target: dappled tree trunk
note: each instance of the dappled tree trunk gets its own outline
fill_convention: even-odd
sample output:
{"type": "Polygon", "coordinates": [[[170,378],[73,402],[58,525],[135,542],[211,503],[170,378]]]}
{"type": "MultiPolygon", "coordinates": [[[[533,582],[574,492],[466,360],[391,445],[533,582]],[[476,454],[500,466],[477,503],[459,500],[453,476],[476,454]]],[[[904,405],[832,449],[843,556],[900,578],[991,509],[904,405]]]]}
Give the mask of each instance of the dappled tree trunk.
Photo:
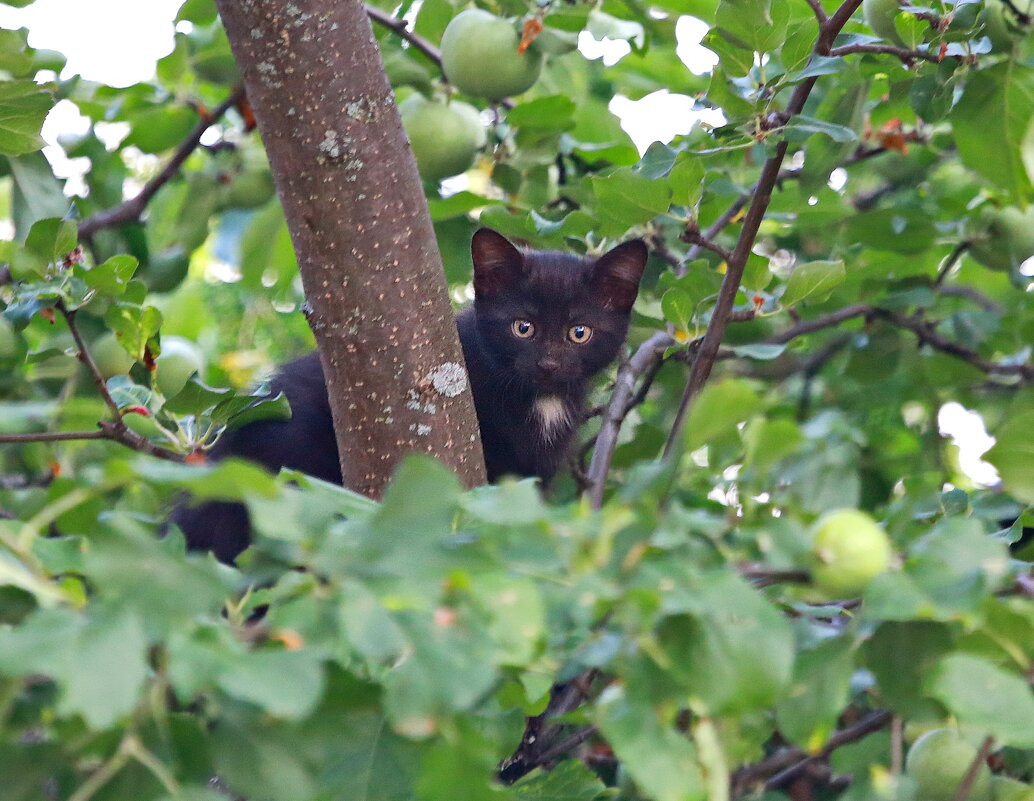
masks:
{"type": "Polygon", "coordinates": [[[307,317],[316,337],[327,381],[345,485],[376,498],[405,452],[424,451],[444,459],[470,487],[485,481],[477,423],[439,255],[419,177],[364,8],[354,0],[216,0],[263,137],[297,255],[308,305],[307,317]]]}

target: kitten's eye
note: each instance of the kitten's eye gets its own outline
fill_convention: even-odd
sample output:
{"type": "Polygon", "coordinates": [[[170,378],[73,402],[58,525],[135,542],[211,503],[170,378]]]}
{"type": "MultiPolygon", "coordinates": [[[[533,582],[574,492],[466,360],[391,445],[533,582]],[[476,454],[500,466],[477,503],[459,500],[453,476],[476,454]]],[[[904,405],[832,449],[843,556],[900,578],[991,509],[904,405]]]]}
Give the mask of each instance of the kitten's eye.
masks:
{"type": "Polygon", "coordinates": [[[512,333],[519,338],[527,339],[532,337],[535,332],[534,324],[526,320],[515,320],[512,324],[512,333]]]}
{"type": "Polygon", "coordinates": [[[571,341],[577,344],[583,344],[589,341],[592,335],[592,328],[586,325],[576,325],[569,328],[568,336],[571,341]]]}

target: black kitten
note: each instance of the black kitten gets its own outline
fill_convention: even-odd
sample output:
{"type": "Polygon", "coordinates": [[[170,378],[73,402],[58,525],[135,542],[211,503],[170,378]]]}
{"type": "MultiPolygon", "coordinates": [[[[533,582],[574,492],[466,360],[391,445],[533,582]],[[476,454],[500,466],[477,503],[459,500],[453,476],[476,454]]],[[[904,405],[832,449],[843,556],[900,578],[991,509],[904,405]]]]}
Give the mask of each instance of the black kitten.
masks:
{"type": "MultiPolygon", "coordinates": [[[[626,336],[631,310],[648,253],[642,240],[626,241],[596,260],[563,252],[520,250],[495,231],[480,228],[472,239],[475,298],[473,306],[458,316],[457,325],[475,401],[489,482],[506,475],[537,476],[547,483],[557,473],[573,435],[584,416],[584,402],[589,380],[614,359],[626,336]]],[[[342,483],[330,409],[318,354],[314,353],[283,366],[270,385],[271,393],[285,392],[292,409],[291,420],[256,422],[225,434],[212,451],[212,457],[242,456],[276,471],[285,466],[327,481],[342,483]]],[[[184,532],[189,548],[212,550],[220,560],[230,562],[248,545],[249,531],[246,510],[241,504],[216,502],[174,511],[173,520],[184,532]]]]}

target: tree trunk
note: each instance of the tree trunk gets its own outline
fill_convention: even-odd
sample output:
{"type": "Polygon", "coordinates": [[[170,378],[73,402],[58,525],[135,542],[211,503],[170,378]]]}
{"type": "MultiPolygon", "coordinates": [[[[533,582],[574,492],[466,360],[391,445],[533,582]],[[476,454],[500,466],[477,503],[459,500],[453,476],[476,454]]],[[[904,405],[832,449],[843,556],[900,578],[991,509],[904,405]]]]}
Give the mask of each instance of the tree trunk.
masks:
{"type": "Polygon", "coordinates": [[[307,317],[317,341],[327,382],[345,486],[378,498],[399,459],[409,451],[423,451],[443,459],[471,487],[485,482],[477,422],[436,241],[417,170],[363,5],[355,0],[216,0],[266,148],[297,256],[307,301],[307,317]]]}

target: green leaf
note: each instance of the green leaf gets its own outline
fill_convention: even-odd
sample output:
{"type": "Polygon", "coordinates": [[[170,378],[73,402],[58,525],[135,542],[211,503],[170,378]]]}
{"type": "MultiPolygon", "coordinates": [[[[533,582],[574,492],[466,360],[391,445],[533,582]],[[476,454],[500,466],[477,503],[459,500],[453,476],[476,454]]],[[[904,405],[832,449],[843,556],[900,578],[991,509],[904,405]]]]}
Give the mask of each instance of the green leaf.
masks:
{"type": "Polygon", "coordinates": [[[233,394],[231,390],[210,388],[193,377],[187,381],[182,390],[174,396],[166,400],[163,408],[177,415],[198,415],[214,407],[233,394]]]}
{"type": "Polygon", "coordinates": [[[865,643],[864,650],[867,665],[877,678],[881,701],[902,716],[920,718],[929,713],[930,703],[921,691],[923,681],[952,648],[953,640],[949,627],[945,624],[925,621],[909,622],[888,621],[881,624],[872,637],[865,643]]]}
{"type": "Polygon", "coordinates": [[[1007,60],[975,73],[970,77],[963,95],[950,116],[959,153],[964,164],[1007,193],[1016,203],[1025,204],[1034,197],[1032,181],[1023,168],[1024,138],[1031,123],[1034,106],[1034,68],[1014,60],[1007,60]],[[995,153],[995,158],[988,158],[987,153],[995,153]]]}
{"type": "Polygon", "coordinates": [[[642,23],[630,20],[620,19],[599,10],[593,10],[589,12],[586,29],[596,40],[611,39],[628,41],[636,51],[645,47],[645,33],[642,23]]]}
{"type": "Polygon", "coordinates": [[[650,797],[659,801],[704,801],[707,797],[706,785],[696,761],[696,752],[692,743],[674,727],[674,710],[666,715],[657,709],[643,693],[632,686],[614,683],[605,689],[595,705],[596,721],[624,767],[639,787],[650,797]]]}
{"type": "MultiPolygon", "coordinates": [[[[701,44],[716,53],[719,57],[721,67],[727,75],[738,78],[746,76],[754,66],[754,51],[744,47],[742,42],[731,40],[729,35],[720,30],[712,29],[702,39],[701,44]]],[[[809,42],[806,52],[810,55],[812,47],[809,42]]]]}
{"type": "Polygon", "coordinates": [[[834,141],[840,143],[849,143],[858,141],[858,134],[850,128],[825,121],[801,115],[794,115],[782,129],[788,141],[795,142],[804,141],[814,134],[819,133],[824,134],[834,141]]]}
{"type": "Polygon", "coordinates": [[[262,497],[275,497],[279,490],[274,478],[267,472],[253,463],[235,459],[226,459],[214,465],[197,466],[180,464],[166,461],[144,460],[134,463],[133,468],[142,480],[159,485],[165,485],[188,490],[196,500],[214,499],[239,500],[255,495],[262,497]]]}
{"type": "Polygon", "coordinates": [[[162,105],[132,115],[130,121],[133,128],[123,141],[121,147],[135,146],[145,153],[160,153],[181,143],[197,124],[199,120],[198,112],[192,108],[184,106],[162,105]]]}
{"type": "Polygon", "coordinates": [[[59,687],[58,711],[63,714],[81,714],[91,728],[104,729],[130,714],[138,702],[149,669],[145,657],[147,644],[140,619],[132,612],[108,607],[87,616],[67,609],[56,609],[36,612],[16,629],[0,631],[0,669],[15,675],[36,673],[54,678],[59,687]]]}
{"type": "Polygon", "coordinates": [[[790,15],[789,4],[786,0],[721,0],[716,13],[715,24],[734,41],[751,50],[764,53],[775,51],[782,45],[785,38],[790,15]]]}
{"type": "Polygon", "coordinates": [[[53,95],[32,81],[1,81],[0,86],[0,153],[7,155],[19,155],[39,150],[46,145],[40,134],[44,120],[54,104],[53,95]]]}
{"type": "Polygon", "coordinates": [[[72,202],[63,193],[60,182],[56,179],[48,162],[42,153],[30,153],[8,159],[15,186],[13,202],[16,233],[19,239],[24,239],[33,223],[46,218],[63,218],[69,211],[72,202]]]}
{"type": "Polygon", "coordinates": [[[573,114],[575,110],[575,103],[568,97],[564,95],[552,95],[521,103],[507,113],[506,119],[513,127],[559,131],[569,130],[574,127],[573,114]]]}
{"type": "Polygon", "coordinates": [[[218,674],[216,681],[219,687],[232,696],[249,701],[272,715],[283,718],[301,718],[309,714],[318,702],[323,690],[323,673],[319,658],[312,651],[255,650],[226,662],[218,674]]]}
{"type": "Polygon", "coordinates": [[[25,245],[26,250],[48,263],[61,262],[64,256],[75,248],[77,243],[77,230],[74,221],[54,218],[48,218],[37,221],[33,224],[26,238],[25,245]]]}
{"type": "Polygon", "coordinates": [[[536,772],[513,787],[513,791],[520,801],[594,801],[605,789],[603,783],[591,770],[578,760],[572,759],[561,762],[558,766],[546,772],[536,772]]]}
{"type": "Polygon", "coordinates": [[[686,435],[687,447],[692,450],[706,444],[711,440],[735,428],[737,424],[756,414],[764,405],[754,385],[746,380],[738,379],[728,379],[715,383],[708,384],[692,404],[686,426],[686,435]]]}
{"type": "Polygon", "coordinates": [[[651,180],[667,177],[675,165],[679,153],[662,142],[657,141],[652,143],[640,160],[633,169],[639,174],[651,180]]]}
{"type": "Polygon", "coordinates": [[[765,708],[774,702],[790,680],[794,659],[794,638],[787,619],[752,587],[733,573],[715,572],[704,576],[688,578],[679,594],[666,599],[665,611],[683,609],[684,613],[667,616],[657,627],[657,639],[668,661],[662,667],[688,687],[691,707],[701,712],[712,715],[734,714],[765,708]]]}
{"type": "Polygon", "coordinates": [[[133,276],[138,266],[138,261],[133,257],[126,254],[112,257],[103,263],[81,273],[88,286],[108,296],[119,296],[124,293],[129,281],[133,276]]]}
{"type": "MultiPolygon", "coordinates": [[[[240,241],[240,261],[242,276],[242,286],[252,290],[267,292],[263,284],[270,276],[275,278],[277,287],[287,287],[297,277],[297,262],[280,202],[275,198],[254,213],[240,241]]],[[[207,236],[207,221],[202,237],[207,236]]]]}
{"type": "Polygon", "coordinates": [[[989,592],[999,588],[1008,574],[1009,566],[1008,548],[1003,543],[985,534],[980,521],[964,518],[946,518],[912,546],[903,573],[888,572],[877,577],[866,590],[862,616],[868,619],[905,620],[920,619],[951,620],[976,613],[989,592]]]}
{"type": "Polygon", "coordinates": [[[161,313],[153,306],[141,306],[131,303],[116,302],[111,304],[105,316],[105,322],[111,330],[115,332],[123,346],[137,361],[144,362],[144,353],[145,349],[158,332],[162,322],[161,313]]]}
{"type": "Polygon", "coordinates": [[[851,217],[845,227],[845,234],[849,241],[862,243],[874,249],[905,254],[916,254],[924,252],[934,243],[937,232],[933,221],[927,214],[915,209],[902,208],[900,209],[885,209],[857,214],[851,217]]]}
{"type": "Polygon", "coordinates": [[[827,743],[848,700],[851,681],[854,672],[853,643],[845,638],[832,638],[819,643],[816,648],[799,653],[794,669],[794,678],[785,696],[777,705],[778,729],[792,741],[811,753],[817,752],[827,743]]]}
{"type": "Polygon", "coordinates": [[[692,327],[692,321],[695,305],[691,296],[680,288],[673,288],[666,291],[662,297],[661,302],[662,311],[666,320],[676,327],[676,339],[681,332],[684,341],[689,338],[692,327]]]}
{"type": "Polygon", "coordinates": [[[671,192],[664,181],[652,181],[628,168],[619,168],[605,177],[592,177],[592,185],[597,201],[598,212],[609,225],[608,230],[620,234],[632,226],[646,222],[657,215],[667,212],[670,206],[671,192]]]}
{"type": "Polygon", "coordinates": [[[436,222],[463,216],[476,209],[491,205],[496,202],[488,198],[469,192],[464,191],[453,194],[446,198],[438,199],[429,199],[428,204],[432,220],[436,222]]]}
{"type": "Polygon", "coordinates": [[[1025,748],[1034,747],[1034,728],[1031,723],[1034,718],[1034,695],[1029,684],[1022,676],[1005,671],[987,660],[967,654],[957,653],[945,657],[934,667],[925,684],[927,691],[956,715],[960,723],[985,731],[996,738],[997,744],[1025,748]]]}
{"type": "Polygon", "coordinates": [[[741,357],[764,361],[769,361],[777,358],[783,354],[787,349],[787,345],[781,344],[754,343],[756,344],[740,345],[732,347],[731,350],[737,355],[741,357]]]}
{"type": "Polygon", "coordinates": [[[743,437],[746,446],[745,465],[760,467],[769,467],[797,450],[804,441],[804,436],[800,429],[793,421],[784,419],[769,420],[759,417],[750,421],[744,430],[743,437]]]}
{"type": "Polygon", "coordinates": [[[1018,499],[1030,504],[1034,504],[1034,470],[1030,469],[1034,461],[1034,442],[1029,435],[1034,421],[1034,411],[1027,411],[1009,417],[995,432],[996,444],[984,454],[983,459],[992,464],[997,470],[1007,490],[1018,499]]]}
{"type": "Polygon", "coordinates": [[[826,299],[834,288],[846,281],[846,271],[843,261],[817,261],[798,264],[791,274],[780,300],[784,307],[790,307],[807,300],[815,302],[820,302],[826,299]]]}

